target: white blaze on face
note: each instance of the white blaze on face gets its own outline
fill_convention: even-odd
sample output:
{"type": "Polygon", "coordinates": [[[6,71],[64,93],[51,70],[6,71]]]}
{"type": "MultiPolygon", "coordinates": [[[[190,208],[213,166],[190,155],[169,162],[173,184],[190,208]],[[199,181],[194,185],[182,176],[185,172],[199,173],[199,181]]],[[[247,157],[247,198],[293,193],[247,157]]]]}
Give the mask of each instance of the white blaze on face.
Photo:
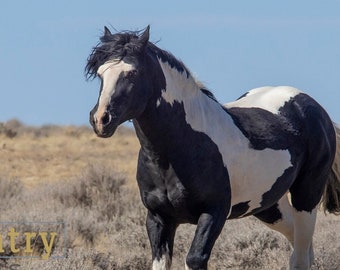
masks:
{"type": "Polygon", "coordinates": [[[99,98],[98,107],[97,111],[94,116],[96,119],[100,119],[102,115],[106,112],[107,108],[110,103],[111,98],[115,91],[116,84],[119,77],[122,72],[126,73],[132,70],[134,70],[134,66],[123,61],[117,62],[119,61],[110,61],[105,63],[99,67],[97,72],[98,76],[102,79],[102,90],[99,98]]]}
{"type": "MultiPolygon", "coordinates": [[[[228,171],[230,180],[231,190],[231,206],[250,200],[248,212],[261,206],[262,199],[262,195],[266,192],[270,190],[275,182],[286,170],[292,166],[291,160],[291,156],[288,150],[275,150],[271,149],[257,150],[249,147],[249,141],[235,124],[232,119],[223,109],[219,104],[209,98],[196,87],[196,89],[186,77],[168,65],[160,61],[166,80],[166,88],[162,95],[163,100],[172,105],[176,101],[183,104],[185,111],[185,119],[192,129],[196,131],[205,133],[217,146],[222,156],[224,164],[228,171]]],[[[300,92],[294,88],[283,87],[285,91],[270,92],[268,88],[262,88],[263,92],[268,91],[268,97],[266,97],[260,102],[255,99],[251,99],[248,103],[245,101],[232,103],[228,103],[227,107],[261,107],[276,114],[280,107],[293,96],[300,92]],[[273,103],[269,103],[270,99],[273,103]],[[241,106],[237,106],[240,102],[241,106]]],[[[248,93],[250,99],[257,91],[248,93]]]]}

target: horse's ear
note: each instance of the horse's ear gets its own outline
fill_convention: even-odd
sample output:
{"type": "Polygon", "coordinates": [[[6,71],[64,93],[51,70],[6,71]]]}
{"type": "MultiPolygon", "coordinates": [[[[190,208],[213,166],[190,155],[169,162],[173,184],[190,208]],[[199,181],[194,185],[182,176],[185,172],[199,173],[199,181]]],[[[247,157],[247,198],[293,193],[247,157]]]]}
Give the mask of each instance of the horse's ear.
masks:
{"type": "Polygon", "coordinates": [[[112,35],[109,29],[105,26],[104,27],[104,37],[107,36],[111,36],[112,35]]]}
{"type": "Polygon", "coordinates": [[[140,34],[139,41],[144,45],[142,46],[146,46],[149,40],[149,36],[150,26],[149,24],[141,35],[140,34]]]}

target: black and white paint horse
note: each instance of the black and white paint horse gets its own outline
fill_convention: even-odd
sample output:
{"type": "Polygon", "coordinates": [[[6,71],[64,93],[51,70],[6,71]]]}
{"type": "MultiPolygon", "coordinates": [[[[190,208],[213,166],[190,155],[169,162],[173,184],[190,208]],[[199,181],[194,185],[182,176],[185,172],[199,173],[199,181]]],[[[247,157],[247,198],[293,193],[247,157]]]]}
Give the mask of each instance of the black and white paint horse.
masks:
{"type": "Polygon", "coordinates": [[[90,121],[97,135],[105,138],[113,135],[118,125],[132,118],[141,147],[139,154],[137,177],[141,198],[148,211],[146,224],[152,250],[153,269],[170,269],[176,228],[182,223],[197,224],[196,232],[186,259],[186,269],[206,269],[212,248],[224,225],[226,220],[253,215],[273,229],[283,233],[293,246],[293,253],[290,260],[290,269],[309,269],[313,261],[312,240],[318,205],[323,195],[325,210],[340,214],[340,184],[338,164],[339,158],[337,139],[339,132],[323,108],[309,96],[292,87],[264,87],[251,90],[234,102],[221,105],[201,83],[197,82],[185,65],[169,53],[149,42],[149,27],[142,32],[122,32],[113,34],[106,28],[100,42],[93,50],[87,61],[86,73],[89,78],[98,76],[102,82],[98,101],[90,114],[90,121]]]}

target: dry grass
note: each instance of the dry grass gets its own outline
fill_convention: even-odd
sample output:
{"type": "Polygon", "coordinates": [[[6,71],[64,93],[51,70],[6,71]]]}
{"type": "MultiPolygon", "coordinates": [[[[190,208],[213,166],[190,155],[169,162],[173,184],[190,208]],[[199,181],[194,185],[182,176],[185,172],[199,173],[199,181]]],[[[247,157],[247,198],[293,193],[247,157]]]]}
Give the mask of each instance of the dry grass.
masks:
{"type": "MultiPolygon", "coordinates": [[[[53,255],[66,255],[65,258],[44,260],[32,259],[12,259],[0,261],[0,267],[16,264],[20,265],[17,269],[61,269],[107,270],[151,269],[150,250],[144,224],[146,212],[140,200],[135,180],[136,160],[139,146],[133,131],[123,128],[112,138],[104,140],[96,138],[92,131],[86,127],[68,127],[46,126],[38,128],[24,126],[18,120],[0,125],[0,195],[3,202],[0,206],[0,221],[13,221],[17,222],[34,221],[64,221],[66,225],[66,251],[62,239],[56,242],[53,255]]],[[[265,269],[286,270],[291,249],[287,241],[279,234],[268,229],[253,217],[247,219],[228,221],[214,248],[210,263],[210,269],[265,269]]],[[[320,269],[335,270],[340,268],[340,217],[330,215],[326,216],[320,211],[315,234],[315,254],[316,260],[312,270],[320,269]]],[[[185,257],[196,227],[189,225],[179,226],[175,241],[173,269],[183,269],[185,257]]],[[[43,246],[37,243],[36,253],[43,252],[43,246]]],[[[35,230],[23,223],[21,230],[35,230]]],[[[8,250],[9,243],[3,243],[8,250]]]]}
{"type": "Polygon", "coordinates": [[[134,183],[135,172],[136,170],[135,162],[138,151],[138,142],[134,135],[134,132],[124,127],[118,130],[118,135],[106,140],[100,139],[87,127],[78,127],[70,126],[66,127],[50,126],[44,126],[39,128],[31,127],[26,127],[16,120],[12,120],[7,123],[0,125],[0,172],[10,178],[17,178],[22,180],[25,185],[33,187],[47,181],[48,182],[64,180],[72,180],[88,167],[89,164],[94,165],[106,166],[120,171],[126,174],[129,182],[134,183]]]}

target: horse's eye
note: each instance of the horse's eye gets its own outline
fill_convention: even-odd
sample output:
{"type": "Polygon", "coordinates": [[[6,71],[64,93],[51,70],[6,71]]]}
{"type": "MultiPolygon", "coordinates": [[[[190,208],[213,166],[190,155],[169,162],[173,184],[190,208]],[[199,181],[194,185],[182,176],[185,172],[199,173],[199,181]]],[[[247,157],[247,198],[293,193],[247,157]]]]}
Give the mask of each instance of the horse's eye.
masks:
{"type": "Polygon", "coordinates": [[[129,79],[134,78],[137,73],[137,71],[135,70],[131,70],[133,71],[129,71],[126,75],[126,79],[129,79]]]}

